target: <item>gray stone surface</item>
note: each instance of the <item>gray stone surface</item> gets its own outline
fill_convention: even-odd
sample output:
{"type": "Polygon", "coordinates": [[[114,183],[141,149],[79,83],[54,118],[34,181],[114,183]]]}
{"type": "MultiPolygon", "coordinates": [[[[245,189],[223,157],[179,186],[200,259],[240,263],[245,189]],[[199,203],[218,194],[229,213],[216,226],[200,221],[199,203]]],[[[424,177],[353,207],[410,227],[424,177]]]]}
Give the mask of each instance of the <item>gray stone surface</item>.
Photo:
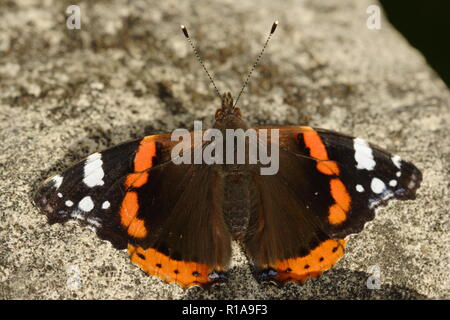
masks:
{"type": "Polygon", "coordinates": [[[139,299],[232,298],[266,299],[417,298],[450,298],[449,266],[449,91],[417,52],[382,18],[382,30],[367,30],[366,25],[368,0],[300,1],[78,1],[82,11],[82,30],[67,30],[64,9],[77,1],[46,0],[0,1],[0,299],[135,298],[139,299]],[[192,126],[195,119],[210,121],[219,102],[178,27],[180,23],[187,25],[220,89],[238,92],[244,76],[253,62],[275,17],[280,25],[240,104],[246,119],[253,124],[309,124],[362,137],[412,161],[423,171],[424,180],[416,201],[393,202],[378,211],[376,219],[361,233],[351,237],[345,257],[329,272],[303,286],[290,284],[282,288],[259,284],[253,279],[247,262],[241,251],[235,246],[229,282],[208,291],[198,288],[187,290],[146,275],[129,261],[126,252],[114,250],[110,244],[100,240],[89,230],[74,224],[49,226],[30,201],[30,195],[42,180],[93,152],[145,134],[192,126]],[[368,266],[379,265],[382,275],[381,290],[367,290],[368,266]],[[73,267],[81,272],[81,288],[72,287],[73,267]]]}

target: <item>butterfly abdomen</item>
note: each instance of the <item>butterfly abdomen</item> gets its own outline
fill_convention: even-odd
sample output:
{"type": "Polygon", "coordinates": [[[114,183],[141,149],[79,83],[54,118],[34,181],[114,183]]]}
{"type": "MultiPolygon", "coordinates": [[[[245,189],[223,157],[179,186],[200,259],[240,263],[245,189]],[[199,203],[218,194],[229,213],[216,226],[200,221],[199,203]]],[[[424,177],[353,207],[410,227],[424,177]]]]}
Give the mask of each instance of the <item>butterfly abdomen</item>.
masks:
{"type": "Polygon", "coordinates": [[[255,198],[255,188],[250,175],[246,172],[241,172],[237,173],[229,173],[224,178],[224,189],[223,210],[224,220],[229,232],[230,232],[234,239],[242,239],[245,235],[249,226],[250,218],[256,207],[255,198]]]}

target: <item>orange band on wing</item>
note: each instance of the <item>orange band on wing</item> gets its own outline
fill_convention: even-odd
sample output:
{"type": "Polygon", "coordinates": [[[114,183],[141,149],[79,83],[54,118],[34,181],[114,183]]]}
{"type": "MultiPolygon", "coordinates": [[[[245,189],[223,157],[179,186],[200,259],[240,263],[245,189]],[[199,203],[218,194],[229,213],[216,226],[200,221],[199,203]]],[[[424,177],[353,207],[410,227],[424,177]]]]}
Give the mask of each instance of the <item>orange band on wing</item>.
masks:
{"type": "MultiPolygon", "coordinates": [[[[152,137],[142,139],[134,158],[134,171],[126,176],[124,183],[126,190],[133,188],[138,189],[147,183],[149,178],[149,173],[146,171],[153,166],[153,159],[156,155],[156,144],[152,137]]],[[[121,224],[126,228],[129,235],[136,238],[143,238],[148,234],[143,220],[138,218],[137,217],[139,210],[138,193],[134,191],[127,191],[122,202],[120,210],[121,224]]]]}
{"type": "Polygon", "coordinates": [[[302,134],[305,146],[310,150],[310,156],[320,161],[317,162],[317,169],[324,174],[329,175],[339,175],[339,169],[336,162],[329,160],[327,151],[325,146],[318,132],[313,129],[309,127],[302,127],[302,134]]]}
{"type": "Polygon", "coordinates": [[[140,173],[132,173],[128,175],[125,181],[125,186],[129,188],[129,187],[138,188],[144,185],[148,180],[148,172],[142,172],[140,173]]]}
{"type": "Polygon", "coordinates": [[[137,192],[129,191],[125,195],[121,205],[120,211],[121,223],[127,230],[128,234],[136,238],[142,238],[147,235],[147,231],[143,220],[136,217],[139,209],[138,196],[137,192]]]}
{"type": "MultiPolygon", "coordinates": [[[[329,160],[326,148],[318,132],[309,127],[302,127],[302,134],[305,146],[310,150],[310,156],[318,160],[315,168],[324,174],[329,175],[339,176],[340,172],[337,164],[335,161],[329,160]]],[[[332,178],[330,181],[330,192],[335,202],[329,207],[328,220],[331,224],[336,225],[340,224],[347,219],[347,214],[350,209],[351,198],[345,186],[339,178],[332,178]]]]}
{"type": "Polygon", "coordinates": [[[132,187],[137,188],[141,187],[148,182],[149,173],[145,171],[153,167],[153,159],[156,155],[156,144],[152,139],[147,138],[142,139],[134,158],[134,172],[129,174],[126,178],[124,183],[127,189],[132,187]]]}
{"type": "Polygon", "coordinates": [[[310,149],[310,153],[311,157],[321,160],[328,160],[328,157],[326,149],[318,133],[314,129],[307,127],[304,128],[306,129],[303,133],[303,137],[306,147],[310,149]]]}
{"type": "Polygon", "coordinates": [[[350,209],[350,205],[351,199],[349,194],[345,186],[341,180],[336,178],[330,180],[330,186],[331,194],[335,201],[344,211],[348,211],[350,209]]]}
{"type": "Polygon", "coordinates": [[[146,140],[142,140],[137,152],[136,153],[134,161],[134,168],[135,172],[139,172],[147,170],[151,168],[152,166],[152,162],[153,158],[156,154],[156,146],[155,142],[146,142],[146,140]]]}
{"type": "Polygon", "coordinates": [[[304,283],[308,278],[315,278],[321,275],[322,272],[332,267],[344,254],[345,240],[334,240],[330,239],[323,242],[309,253],[307,256],[282,260],[275,264],[275,268],[277,272],[276,280],[283,282],[291,281],[304,283]]]}
{"type": "Polygon", "coordinates": [[[206,265],[194,262],[186,262],[172,259],[156,250],[151,248],[145,250],[143,248],[129,244],[128,247],[128,252],[133,263],[137,265],[143,270],[150,275],[157,276],[167,282],[175,282],[184,287],[189,287],[195,285],[204,285],[213,281],[207,276],[214,270],[206,265]]]}
{"type": "Polygon", "coordinates": [[[329,211],[328,220],[331,224],[336,225],[340,224],[346,220],[347,218],[346,212],[337,204],[334,204],[329,207],[329,211]]]}
{"type": "Polygon", "coordinates": [[[126,227],[128,227],[132,221],[136,218],[139,207],[138,200],[138,196],[136,192],[131,191],[126,193],[122,202],[120,210],[121,224],[126,227]]]}
{"type": "Polygon", "coordinates": [[[334,175],[338,176],[339,174],[339,169],[336,163],[337,162],[326,160],[328,161],[322,160],[324,161],[319,161],[317,164],[317,169],[321,172],[327,175],[334,175]]]}
{"type": "Polygon", "coordinates": [[[143,238],[147,235],[147,231],[143,220],[138,218],[135,218],[130,224],[128,227],[128,234],[136,238],[143,238]]]}
{"type": "Polygon", "coordinates": [[[341,180],[336,178],[330,179],[330,191],[332,196],[336,203],[332,205],[329,208],[328,220],[331,224],[336,225],[343,223],[347,218],[347,213],[350,210],[351,198],[345,186],[341,180]]]}

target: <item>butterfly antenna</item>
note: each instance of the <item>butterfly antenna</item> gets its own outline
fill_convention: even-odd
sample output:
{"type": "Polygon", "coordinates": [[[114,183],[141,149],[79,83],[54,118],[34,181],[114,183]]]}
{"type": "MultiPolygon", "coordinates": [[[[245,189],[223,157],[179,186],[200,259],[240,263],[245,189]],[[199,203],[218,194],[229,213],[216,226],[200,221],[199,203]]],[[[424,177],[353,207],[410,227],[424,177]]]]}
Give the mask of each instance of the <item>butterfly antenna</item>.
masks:
{"type": "Polygon", "coordinates": [[[278,25],[278,21],[275,21],[272,26],[271,29],[270,33],[261,51],[252,67],[245,80],[242,88],[236,100],[235,101],[233,108],[235,108],[240,97],[246,87],[251,76],[254,70],[258,64],[270,40],[272,35],[275,31],[278,25]]]}
{"type": "Polygon", "coordinates": [[[184,35],[187,39],[189,43],[192,48],[197,59],[203,68],[210,80],[214,87],[216,92],[220,99],[222,99],[222,97],[212,77],[206,68],[201,57],[200,56],[197,50],[189,36],[187,29],[184,25],[182,25],[180,26],[182,30],[184,35]]]}

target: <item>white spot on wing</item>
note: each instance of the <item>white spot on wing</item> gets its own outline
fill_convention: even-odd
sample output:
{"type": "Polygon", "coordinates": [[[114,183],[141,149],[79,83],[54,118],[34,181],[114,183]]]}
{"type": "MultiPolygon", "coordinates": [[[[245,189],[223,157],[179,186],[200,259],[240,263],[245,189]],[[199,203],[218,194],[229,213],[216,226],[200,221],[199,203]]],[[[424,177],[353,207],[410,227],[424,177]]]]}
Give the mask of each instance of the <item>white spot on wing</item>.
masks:
{"type": "Polygon", "coordinates": [[[57,195],[60,199],[61,198],[64,196],[60,193],[57,193],[57,195]]]}
{"type": "Polygon", "coordinates": [[[69,207],[73,206],[74,203],[72,201],[68,200],[65,202],[65,205],[69,207]]]}
{"type": "Polygon", "coordinates": [[[364,192],[365,189],[364,188],[362,185],[358,184],[357,186],[356,184],[356,190],[359,192],[364,192]]]}
{"type": "Polygon", "coordinates": [[[399,170],[397,173],[396,171],[396,176],[399,177],[401,176],[401,172],[399,170]]]}
{"type": "Polygon", "coordinates": [[[83,182],[89,187],[100,186],[104,185],[103,176],[104,178],[104,172],[102,167],[103,163],[101,159],[101,153],[94,153],[87,158],[85,162],[84,171],[84,177],[83,182]]]}
{"type": "Polygon", "coordinates": [[[397,181],[395,180],[391,180],[389,183],[389,184],[391,187],[395,187],[397,185],[397,181]]]}
{"type": "Polygon", "coordinates": [[[63,181],[63,177],[59,175],[54,176],[51,180],[54,181],[54,185],[57,190],[61,185],[63,181]]]}
{"type": "Polygon", "coordinates": [[[392,160],[392,161],[396,167],[400,169],[401,167],[401,162],[402,160],[400,156],[396,155],[391,158],[392,160]]]}
{"type": "Polygon", "coordinates": [[[379,194],[383,192],[386,188],[385,183],[376,177],[372,179],[371,184],[371,188],[374,193],[379,194]]]}
{"type": "Polygon", "coordinates": [[[110,206],[110,202],[109,201],[105,201],[104,203],[103,201],[102,208],[103,209],[108,209],[110,206]]]}
{"type": "Polygon", "coordinates": [[[72,217],[79,220],[85,220],[85,216],[78,210],[74,212],[71,214],[71,218],[72,217]]]}
{"type": "Polygon", "coordinates": [[[86,212],[88,212],[92,210],[94,208],[94,204],[91,197],[90,196],[86,196],[78,203],[78,207],[82,210],[86,212]]]}
{"type": "Polygon", "coordinates": [[[391,190],[385,190],[382,194],[380,198],[376,199],[369,199],[369,208],[372,209],[379,205],[378,204],[391,198],[395,195],[394,194],[391,190]]]}
{"type": "Polygon", "coordinates": [[[354,146],[355,152],[354,157],[357,163],[357,169],[360,169],[373,170],[376,164],[373,157],[372,150],[366,141],[360,138],[355,138],[354,141],[354,146]]]}
{"type": "Polygon", "coordinates": [[[88,218],[87,221],[89,223],[96,227],[100,227],[101,225],[96,219],[92,218],[88,218]]]}
{"type": "Polygon", "coordinates": [[[215,272],[208,274],[208,278],[211,279],[215,279],[219,278],[219,275],[215,272]]]}

